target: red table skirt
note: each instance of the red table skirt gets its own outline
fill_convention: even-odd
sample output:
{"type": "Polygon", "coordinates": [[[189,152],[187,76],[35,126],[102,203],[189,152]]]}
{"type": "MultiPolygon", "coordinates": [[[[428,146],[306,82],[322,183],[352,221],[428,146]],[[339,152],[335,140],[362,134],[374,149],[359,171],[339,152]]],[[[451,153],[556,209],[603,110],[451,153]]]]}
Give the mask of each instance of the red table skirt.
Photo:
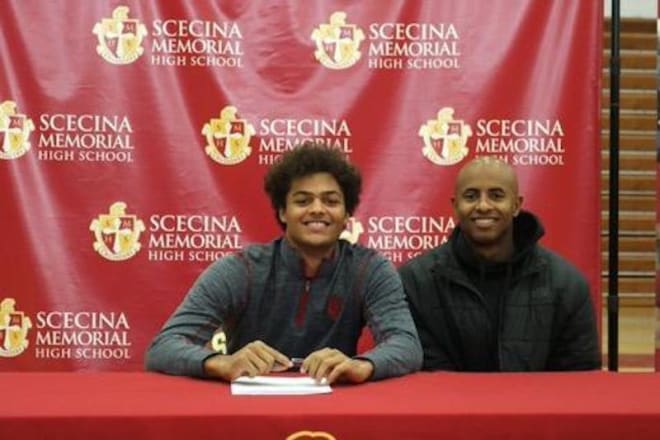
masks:
{"type": "Polygon", "coordinates": [[[0,373],[0,438],[43,439],[186,439],[373,439],[547,439],[660,439],[660,374],[632,374],[597,372],[572,373],[494,374],[440,373],[417,373],[406,377],[359,385],[334,386],[332,394],[304,396],[232,396],[227,383],[145,373],[0,373]]]}

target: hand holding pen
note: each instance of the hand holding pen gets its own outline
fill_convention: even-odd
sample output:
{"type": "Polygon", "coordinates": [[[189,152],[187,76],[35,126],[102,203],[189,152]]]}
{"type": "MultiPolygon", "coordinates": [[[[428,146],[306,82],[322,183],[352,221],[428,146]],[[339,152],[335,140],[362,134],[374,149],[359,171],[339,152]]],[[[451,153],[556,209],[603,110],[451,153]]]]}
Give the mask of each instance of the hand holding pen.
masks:
{"type": "Polygon", "coordinates": [[[219,354],[208,358],[204,361],[203,367],[206,374],[211,377],[216,377],[227,381],[231,381],[241,376],[246,376],[253,377],[270,373],[286,371],[294,367],[294,363],[288,357],[261,341],[253,341],[231,355],[223,355],[219,354]]]}

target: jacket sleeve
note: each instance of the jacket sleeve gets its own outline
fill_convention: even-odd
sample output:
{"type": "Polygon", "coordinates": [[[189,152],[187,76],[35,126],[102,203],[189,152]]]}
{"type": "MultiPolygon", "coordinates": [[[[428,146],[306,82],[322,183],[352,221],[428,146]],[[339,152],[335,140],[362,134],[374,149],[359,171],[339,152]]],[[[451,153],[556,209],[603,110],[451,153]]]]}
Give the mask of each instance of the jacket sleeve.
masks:
{"type": "Polygon", "coordinates": [[[564,278],[569,283],[563,290],[562,300],[560,306],[558,333],[555,337],[551,351],[548,359],[547,370],[554,371],[571,371],[599,369],[601,365],[600,347],[594,309],[587,280],[576,270],[564,278]]]}
{"type": "Polygon", "coordinates": [[[368,325],[374,337],[375,347],[371,350],[358,356],[369,360],[374,364],[373,380],[402,375],[419,370],[422,362],[422,352],[417,333],[405,300],[400,279],[396,271],[390,262],[381,256],[377,256],[375,265],[368,271],[365,295],[364,311],[368,325]]]}
{"type": "Polygon", "coordinates": [[[182,375],[198,377],[205,377],[203,364],[206,359],[216,354],[208,345],[216,330],[239,310],[247,286],[245,265],[235,256],[229,256],[213,263],[199,276],[182,302],[167,321],[152,342],[145,355],[145,369],[153,371],[157,371],[175,375],[182,375]]]}
{"type": "Polygon", "coordinates": [[[444,370],[453,371],[457,369],[452,361],[437,339],[433,335],[431,328],[438,320],[429,322],[428,315],[428,310],[432,309],[428,296],[436,293],[433,288],[430,278],[430,272],[424,273],[419,273],[411,266],[414,262],[400,268],[399,272],[402,280],[405,294],[419,337],[423,351],[423,364],[422,369],[427,371],[438,370],[444,370]],[[420,288],[420,285],[426,286],[426,288],[420,288]]]}

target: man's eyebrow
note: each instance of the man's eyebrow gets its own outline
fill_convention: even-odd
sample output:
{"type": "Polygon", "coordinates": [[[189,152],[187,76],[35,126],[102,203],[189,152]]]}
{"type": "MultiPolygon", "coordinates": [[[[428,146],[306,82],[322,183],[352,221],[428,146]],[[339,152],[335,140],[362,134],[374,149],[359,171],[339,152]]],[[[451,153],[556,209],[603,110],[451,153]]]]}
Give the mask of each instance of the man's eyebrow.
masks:
{"type": "MultiPolygon", "coordinates": [[[[320,195],[342,195],[341,191],[335,190],[330,190],[326,191],[323,191],[319,193],[318,194],[320,195]]],[[[316,193],[309,191],[303,190],[299,190],[292,193],[292,196],[299,195],[314,195],[318,193],[316,193]]]]}
{"type": "MultiPolygon", "coordinates": [[[[493,186],[495,187],[490,187],[485,189],[485,191],[501,191],[505,192],[507,191],[505,187],[503,186],[493,186]]],[[[466,187],[460,192],[463,193],[471,191],[481,191],[481,189],[476,187],[466,187]]]]}

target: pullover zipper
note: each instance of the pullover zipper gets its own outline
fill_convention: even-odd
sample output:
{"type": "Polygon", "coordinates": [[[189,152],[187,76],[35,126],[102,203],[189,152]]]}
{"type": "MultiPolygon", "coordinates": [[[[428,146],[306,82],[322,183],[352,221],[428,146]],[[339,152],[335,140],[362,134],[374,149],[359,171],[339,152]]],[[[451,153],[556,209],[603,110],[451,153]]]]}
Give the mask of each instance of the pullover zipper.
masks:
{"type": "Polygon", "coordinates": [[[298,307],[295,319],[295,323],[297,327],[302,327],[304,324],[306,315],[307,307],[309,301],[311,285],[311,278],[305,278],[304,288],[299,300],[298,307]]]}

